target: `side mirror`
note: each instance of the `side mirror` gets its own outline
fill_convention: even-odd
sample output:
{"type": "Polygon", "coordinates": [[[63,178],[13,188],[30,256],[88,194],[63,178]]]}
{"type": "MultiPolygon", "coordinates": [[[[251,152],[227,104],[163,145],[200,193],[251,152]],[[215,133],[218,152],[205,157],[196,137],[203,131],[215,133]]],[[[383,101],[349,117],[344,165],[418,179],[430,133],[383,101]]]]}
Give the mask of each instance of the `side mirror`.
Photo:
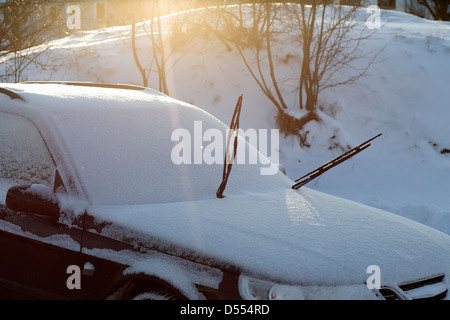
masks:
{"type": "Polygon", "coordinates": [[[8,191],[6,197],[6,207],[12,210],[28,213],[37,214],[52,217],[58,217],[60,213],[60,210],[57,199],[51,188],[44,185],[34,184],[36,185],[24,185],[11,187],[8,191]]]}

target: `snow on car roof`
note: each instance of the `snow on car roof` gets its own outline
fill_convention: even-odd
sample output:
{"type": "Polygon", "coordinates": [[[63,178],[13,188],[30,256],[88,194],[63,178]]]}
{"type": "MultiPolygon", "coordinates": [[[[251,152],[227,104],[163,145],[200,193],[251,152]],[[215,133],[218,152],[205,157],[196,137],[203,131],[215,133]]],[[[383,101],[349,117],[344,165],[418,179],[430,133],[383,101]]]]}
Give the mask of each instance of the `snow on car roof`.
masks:
{"type": "Polygon", "coordinates": [[[129,101],[139,101],[150,100],[155,96],[163,97],[163,94],[149,88],[142,88],[142,90],[136,90],[142,87],[125,85],[106,85],[92,83],[74,82],[64,83],[40,82],[34,83],[16,83],[0,84],[0,88],[7,90],[17,95],[22,98],[27,102],[26,106],[29,108],[37,109],[41,112],[51,112],[53,108],[64,109],[75,107],[79,109],[84,107],[93,108],[97,106],[103,106],[99,102],[112,101],[118,104],[129,101]],[[62,105],[57,101],[64,100],[67,104],[62,105]],[[84,103],[69,103],[78,101],[84,103]]]}
{"type": "MultiPolygon", "coordinates": [[[[18,102],[9,108],[33,118],[45,139],[52,140],[49,148],[67,154],[65,162],[70,162],[74,172],[72,173],[80,183],[85,199],[94,204],[111,205],[161,203],[213,198],[222,178],[223,162],[211,164],[199,163],[174,163],[172,156],[174,148],[180,142],[172,137],[175,130],[182,129],[190,133],[190,138],[203,140],[203,133],[210,129],[218,129],[226,135],[226,125],[202,109],[174,99],[150,89],[140,90],[132,90],[52,84],[13,84],[1,86],[15,92],[24,98],[26,103],[18,102]],[[194,132],[196,123],[201,125],[201,132],[194,132]]],[[[261,177],[259,164],[244,165],[238,164],[233,168],[225,194],[235,192],[257,192],[289,187],[292,182],[280,173],[277,177],[261,177]]],[[[200,145],[194,146],[194,141],[190,141],[193,149],[182,152],[192,151],[192,156],[205,149],[208,142],[200,140],[200,145]]]]}

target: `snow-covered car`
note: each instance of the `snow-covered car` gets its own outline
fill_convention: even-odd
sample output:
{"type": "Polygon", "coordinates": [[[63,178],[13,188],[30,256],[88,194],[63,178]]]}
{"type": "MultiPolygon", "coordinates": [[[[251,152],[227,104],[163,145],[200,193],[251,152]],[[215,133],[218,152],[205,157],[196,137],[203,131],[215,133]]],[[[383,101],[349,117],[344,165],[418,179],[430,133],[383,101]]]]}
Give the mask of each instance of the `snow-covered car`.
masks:
{"type": "MultiPolygon", "coordinates": [[[[172,137],[177,128],[192,133],[193,144],[191,157],[207,149],[207,133],[211,128],[226,133],[227,125],[203,110],[146,88],[134,86],[81,83],[20,83],[0,84],[0,298],[89,299],[377,299],[446,299],[450,273],[450,236],[394,214],[305,188],[293,190],[293,181],[279,171],[274,174],[261,174],[261,168],[272,164],[262,163],[237,164],[233,166],[223,198],[217,197],[216,192],[222,180],[223,163],[174,163],[173,153],[179,141],[172,137]],[[194,123],[202,124],[203,136],[193,133],[194,123]]],[[[247,152],[254,148],[241,138],[247,152]]]]}

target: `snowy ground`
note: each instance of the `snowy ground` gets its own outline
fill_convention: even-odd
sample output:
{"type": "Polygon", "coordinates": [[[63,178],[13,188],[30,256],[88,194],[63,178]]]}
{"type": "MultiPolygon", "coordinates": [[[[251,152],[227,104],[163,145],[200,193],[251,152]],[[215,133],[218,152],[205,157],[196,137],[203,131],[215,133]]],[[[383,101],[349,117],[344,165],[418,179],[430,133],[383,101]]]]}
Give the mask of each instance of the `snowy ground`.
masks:
{"type": "MultiPolygon", "coordinates": [[[[372,143],[371,147],[306,186],[311,188],[387,210],[415,220],[450,234],[450,153],[445,152],[450,149],[450,23],[428,21],[407,14],[383,11],[381,18],[383,25],[372,40],[363,43],[368,53],[384,49],[366,76],[351,86],[342,86],[322,93],[319,103],[323,108],[321,123],[311,122],[308,126],[310,148],[301,148],[296,137],[281,137],[279,155],[288,176],[294,180],[318,166],[339,155],[341,150],[328,148],[333,144],[355,146],[379,133],[384,134],[372,143]]],[[[203,108],[229,124],[238,95],[245,94],[240,124],[244,128],[274,128],[275,109],[262,94],[249,75],[235,51],[228,52],[218,41],[200,41],[193,44],[187,53],[174,52],[173,61],[180,59],[172,68],[169,77],[169,95],[203,108]]],[[[71,80],[143,84],[133,59],[130,40],[130,27],[126,26],[82,33],[53,42],[51,47],[41,58],[51,58],[58,67],[54,70],[39,70],[31,68],[23,73],[26,80],[71,80]]],[[[142,31],[137,42],[141,59],[150,68],[150,41],[142,31]]]]}

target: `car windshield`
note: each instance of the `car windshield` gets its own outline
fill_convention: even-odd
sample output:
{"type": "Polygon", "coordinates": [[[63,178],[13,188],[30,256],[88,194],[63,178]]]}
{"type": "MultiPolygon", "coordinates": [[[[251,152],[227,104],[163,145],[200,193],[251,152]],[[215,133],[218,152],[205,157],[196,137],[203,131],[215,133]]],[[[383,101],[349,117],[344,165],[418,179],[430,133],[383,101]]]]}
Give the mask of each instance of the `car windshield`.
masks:
{"type": "MultiPolygon", "coordinates": [[[[220,163],[208,164],[208,159],[201,153],[209,151],[208,155],[214,155],[217,150],[210,152],[215,138],[207,137],[208,129],[220,130],[223,135],[223,145],[226,145],[226,126],[220,121],[198,108],[183,104],[171,103],[140,106],[130,103],[128,108],[110,106],[101,112],[96,108],[91,109],[83,108],[83,112],[62,112],[52,115],[53,119],[68,149],[90,202],[94,204],[113,205],[159,203],[197,200],[215,197],[217,189],[222,181],[223,159],[219,151],[220,163]],[[180,157],[184,157],[185,163],[181,163],[180,157]],[[193,146],[188,149],[180,146],[193,146]]],[[[239,162],[233,166],[224,195],[246,192],[263,192],[289,186],[288,179],[278,172],[274,175],[261,175],[260,169],[268,166],[258,160],[256,164],[239,162]]],[[[240,138],[240,144],[245,145],[248,153],[248,143],[240,138]]]]}

